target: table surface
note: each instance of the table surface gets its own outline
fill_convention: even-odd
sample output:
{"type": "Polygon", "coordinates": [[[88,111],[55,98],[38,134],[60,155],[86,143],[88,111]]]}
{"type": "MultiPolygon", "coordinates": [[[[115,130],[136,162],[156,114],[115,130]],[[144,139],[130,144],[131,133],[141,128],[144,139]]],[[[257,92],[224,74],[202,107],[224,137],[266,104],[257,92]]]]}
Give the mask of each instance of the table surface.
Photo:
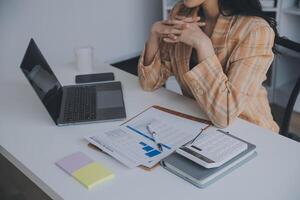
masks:
{"type": "MultiPolygon", "coordinates": [[[[77,200],[82,199],[106,199],[113,200],[128,199],[132,200],[139,199],[147,200],[160,199],[172,199],[176,200],[189,199],[241,199],[245,200],[262,199],[283,200],[281,199],[300,200],[300,147],[298,143],[239,119],[229,127],[233,134],[256,145],[258,153],[257,157],[212,185],[204,189],[199,189],[160,167],[156,168],[149,173],[139,168],[129,169],[110,157],[104,154],[89,148],[83,137],[100,133],[118,126],[125,121],[120,121],[61,127],[56,127],[35,93],[21,72],[6,80],[1,73],[0,87],[1,95],[0,102],[0,152],[53,199],[77,200]],[[86,189],[54,164],[61,158],[77,151],[81,151],[110,169],[116,174],[114,179],[99,185],[90,190],[86,189]]],[[[125,103],[128,119],[152,105],[159,105],[199,117],[205,117],[200,109],[194,101],[162,88],[152,93],[142,91],[138,83],[137,77],[105,64],[100,64],[95,67],[95,72],[114,72],[117,80],[121,81],[123,85],[125,103]]],[[[74,84],[74,77],[77,72],[72,64],[61,66],[54,66],[53,70],[63,85],[74,84]]]]}

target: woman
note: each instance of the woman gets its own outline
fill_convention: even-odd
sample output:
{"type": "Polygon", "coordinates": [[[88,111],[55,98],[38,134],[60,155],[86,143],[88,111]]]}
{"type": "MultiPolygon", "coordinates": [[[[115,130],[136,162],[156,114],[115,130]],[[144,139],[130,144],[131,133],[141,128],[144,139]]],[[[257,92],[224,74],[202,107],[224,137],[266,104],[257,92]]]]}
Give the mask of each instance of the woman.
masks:
{"type": "Polygon", "coordinates": [[[168,20],[154,23],[148,40],[138,66],[139,81],[144,90],[152,91],[162,86],[171,74],[174,74],[185,96],[195,98],[200,107],[217,127],[226,127],[238,117],[275,132],[280,131],[273,119],[268,102],[266,89],[262,85],[274,56],[272,50],[274,46],[274,40],[277,35],[276,24],[271,19],[264,17],[259,0],[184,0],[174,7],[168,20]]]}

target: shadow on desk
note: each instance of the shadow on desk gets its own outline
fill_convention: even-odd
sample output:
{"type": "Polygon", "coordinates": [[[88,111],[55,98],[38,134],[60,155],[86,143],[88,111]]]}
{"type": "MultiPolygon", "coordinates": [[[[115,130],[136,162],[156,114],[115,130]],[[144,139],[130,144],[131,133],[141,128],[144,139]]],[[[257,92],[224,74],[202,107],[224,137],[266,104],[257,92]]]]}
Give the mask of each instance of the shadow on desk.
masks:
{"type": "Polygon", "coordinates": [[[0,199],[3,200],[51,200],[51,198],[49,197],[42,191],[32,182],[21,172],[15,167],[4,157],[0,154],[0,199]]]}
{"type": "Polygon", "coordinates": [[[113,66],[117,68],[132,74],[137,76],[137,69],[139,58],[140,57],[135,57],[127,60],[121,61],[120,62],[111,64],[113,66]]]}

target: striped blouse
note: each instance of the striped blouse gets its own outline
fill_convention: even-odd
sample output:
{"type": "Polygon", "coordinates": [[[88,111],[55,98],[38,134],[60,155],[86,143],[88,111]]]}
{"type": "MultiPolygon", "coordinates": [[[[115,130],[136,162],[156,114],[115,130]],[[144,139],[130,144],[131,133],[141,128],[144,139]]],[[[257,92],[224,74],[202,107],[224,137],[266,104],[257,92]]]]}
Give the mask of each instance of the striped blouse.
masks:
{"type": "MultiPolygon", "coordinates": [[[[192,51],[191,47],[182,43],[174,44],[168,44],[161,41],[160,48],[150,66],[144,66],[144,51],[139,61],[138,70],[139,81],[142,88],[147,91],[152,91],[158,89],[163,85],[170,75],[175,75],[184,95],[195,99],[199,105],[200,109],[205,112],[214,125],[221,128],[226,127],[239,117],[257,125],[275,132],[279,131],[278,125],[274,122],[267,97],[267,92],[262,84],[266,79],[266,74],[273,60],[274,56],[272,49],[274,42],[274,32],[267,22],[261,18],[257,17],[235,16],[226,16],[220,15],[215,26],[211,39],[214,48],[215,54],[198,64],[190,70],[189,63],[192,51]]],[[[173,18],[181,5],[179,3],[170,14],[170,18],[173,18]]],[[[197,11],[191,13],[191,17],[197,15],[197,11]]]]}

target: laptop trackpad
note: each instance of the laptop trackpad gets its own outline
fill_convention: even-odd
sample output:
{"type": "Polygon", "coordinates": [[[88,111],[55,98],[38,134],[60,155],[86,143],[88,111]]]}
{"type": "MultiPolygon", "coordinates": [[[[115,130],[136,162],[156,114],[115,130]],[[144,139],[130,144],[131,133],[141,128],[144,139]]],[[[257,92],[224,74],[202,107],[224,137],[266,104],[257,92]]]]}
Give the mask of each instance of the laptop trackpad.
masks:
{"type": "Polygon", "coordinates": [[[103,90],[101,91],[97,91],[97,109],[106,109],[110,108],[123,107],[123,103],[122,92],[119,90],[103,90]]]}
{"type": "Polygon", "coordinates": [[[96,101],[97,107],[97,119],[102,120],[122,119],[126,117],[126,115],[123,100],[122,91],[120,90],[99,90],[101,91],[97,91],[97,103],[96,101]]]}

